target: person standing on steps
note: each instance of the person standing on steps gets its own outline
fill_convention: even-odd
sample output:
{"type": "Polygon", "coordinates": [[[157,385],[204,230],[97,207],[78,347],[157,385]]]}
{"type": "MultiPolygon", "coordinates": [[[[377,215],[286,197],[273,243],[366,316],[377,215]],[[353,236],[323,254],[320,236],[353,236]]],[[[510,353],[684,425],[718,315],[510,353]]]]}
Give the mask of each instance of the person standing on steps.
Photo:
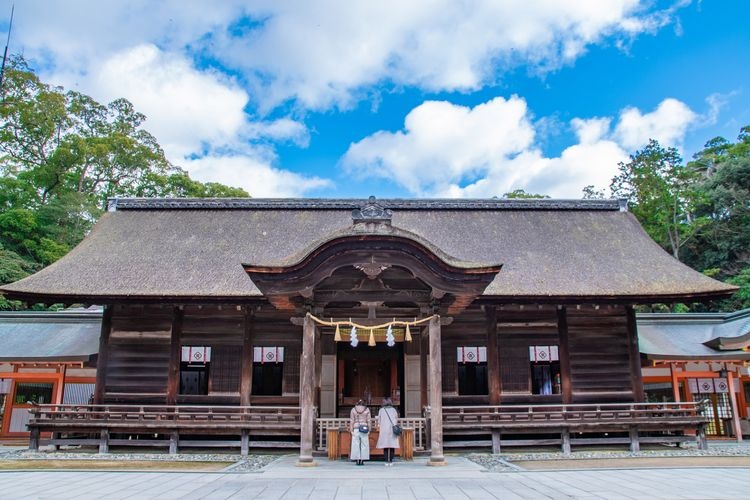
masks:
{"type": "Polygon", "coordinates": [[[399,448],[399,438],[394,432],[393,428],[398,422],[398,411],[392,405],[392,401],[390,397],[385,397],[376,419],[379,431],[379,435],[376,447],[384,449],[385,466],[392,466],[395,452],[395,449],[399,448]]]}
{"type": "Polygon", "coordinates": [[[350,413],[350,428],[352,436],[350,456],[350,460],[356,461],[356,465],[360,466],[364,465],[364,460],[369,460],[370,451],[369,448],[369,429],[371,417],[371,413],[369,409],[365,404],[363,400],[359,400],[350,413]]]}

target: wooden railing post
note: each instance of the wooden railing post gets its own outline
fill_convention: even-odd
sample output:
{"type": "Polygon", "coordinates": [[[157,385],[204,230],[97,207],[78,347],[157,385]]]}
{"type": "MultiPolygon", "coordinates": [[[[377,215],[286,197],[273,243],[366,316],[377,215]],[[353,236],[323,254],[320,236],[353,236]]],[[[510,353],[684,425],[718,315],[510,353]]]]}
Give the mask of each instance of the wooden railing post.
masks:
{"type": "Polygon", "coordinates": [[[562,446],[562,451],[564,455],[569,455],[571,452],[570,429],[567,427],[563,427],[561,434],[562,446]]]}
{"type": "Polygon", "coordinates": [[[29,450],[38,451],[39,449],[40,434],[40,430],[38,426],[34,426],[30,429],[29,450]]]}
{"type": "Polygon", "coordinates": [[[109,430],[105,428],[100,431],[100,437],[99,450],[98,450],[100,454],[109,453],[109,430]]]}
{"type": "Polygon", "coordinates": [[[173,455],[179,453],[179,434],[177,430],[172,430],[170,434],[169,454],[173,455]]]}
{"type": "Polygon", "coordinates": [[[638,430],[637,426],[631,426],[629,429],[630,447],[630,451],[635,453],[640,451],[640,447],[638,430]]]}

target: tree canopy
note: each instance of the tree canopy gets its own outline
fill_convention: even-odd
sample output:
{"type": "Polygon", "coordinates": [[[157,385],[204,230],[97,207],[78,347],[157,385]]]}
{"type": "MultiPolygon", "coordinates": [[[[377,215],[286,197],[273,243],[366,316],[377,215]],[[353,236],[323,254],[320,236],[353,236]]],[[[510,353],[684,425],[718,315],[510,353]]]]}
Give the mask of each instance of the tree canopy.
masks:
{"type": "MultiPolygon", "coordinates": [[[[247,197],[247,191],[212,182],[204,183],[191,179],[188,173],[169,162],[154,136],[142,127],[146,117],[135,110],[131,102],[121,98],[105,105],[84,94],[49,85],[41,81],[22,58],[14,57],[6,67],[0,97],[0,284],[15,281],[59,259],[81,240],[106,208],[107,199],[115,196],[216,197],[222,196],[247,197]]],[[[0,309],[21,306],[0,298],[0,309]]]]}
{"type": "Polygon", "coordinates": [[[740,291],[731,298],[716,305],[719,309],[730,310],[750,307],[750,127],[743,127],[734,143],[720,137],[709,140],[701,151],[697,152],[691,161],[685,163],[675,148],[665,148],[653,140],[641,150],[632,155],[629,162],[619,164],[620,173],[612,180],[611,189],[613,195],[628,198],[631,210],[652,238],[684,263],[710,276],[740,286],[740,291]]]}

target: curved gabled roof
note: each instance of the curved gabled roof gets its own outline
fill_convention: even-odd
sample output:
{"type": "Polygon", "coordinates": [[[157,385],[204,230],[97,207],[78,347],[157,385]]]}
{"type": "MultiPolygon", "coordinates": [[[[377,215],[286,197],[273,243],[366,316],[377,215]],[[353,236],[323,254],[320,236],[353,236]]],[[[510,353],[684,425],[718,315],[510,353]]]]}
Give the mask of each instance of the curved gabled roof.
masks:
{"type": "MultiPolygon", "coordinates": [[[[244,298],[262,295],[241,267],[243,263],[272,266],[297,258],[316,243],[353,230],[352,210],[368,203],[364,200],[128,200],[117,200],[116,209],[104,215],[84,241],[58,262],[23,280],[0,287],[7,295],[32,300],[86,299],[91,302],[131,298],[244,298]]],[[[632,215],[618,201],[554,200],[380,200],[379,204],[393,212],[388,218],[393,228],[416,239],[457,262],[500,264],[502,269],[483,295],[526,299],[579,298],[643,301],[675,300],[729,295],[735,288],[709,278],[676,261],[649,238],[632,215]]]]}

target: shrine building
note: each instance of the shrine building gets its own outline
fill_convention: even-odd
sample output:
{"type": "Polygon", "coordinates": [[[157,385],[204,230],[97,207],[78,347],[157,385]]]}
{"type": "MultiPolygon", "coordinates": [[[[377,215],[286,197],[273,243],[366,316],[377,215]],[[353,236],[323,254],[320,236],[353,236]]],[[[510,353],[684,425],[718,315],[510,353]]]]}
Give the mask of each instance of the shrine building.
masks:
{"type": "Polygon", "coordinates": [[[313,454],[346,447],[339,441],[351,407],[362,398],[376,410],[385,395],[393,398],[407,435],[404,453],[429,452],[431,464],[442,464],[444,447],[484,443],[496,450],[518,444],[559,444],[564,448],[594,442],[624,442],[637,450],[639,443],[702,439],[707,421],[694,401],[654,404],[645,401],[634,306],[641,304],[706,301],[730,295],[737,288],[713,280],[678,262],[650,239],[622,200],[483,199],[479,200],[371,199],[115,199],[87,237],[65,257],[24,280],[0,287],[6,297],[31,303],[104,305],[93,405],[40,404],[31,413],[32,448],[41,443],[97,442],[102,451],[124,443],[167,447],[172,451],[191,446],[238,446],[245,454],[252,447],[291,446],[299,449],[301,465],[314,463],[313,454]]]}

